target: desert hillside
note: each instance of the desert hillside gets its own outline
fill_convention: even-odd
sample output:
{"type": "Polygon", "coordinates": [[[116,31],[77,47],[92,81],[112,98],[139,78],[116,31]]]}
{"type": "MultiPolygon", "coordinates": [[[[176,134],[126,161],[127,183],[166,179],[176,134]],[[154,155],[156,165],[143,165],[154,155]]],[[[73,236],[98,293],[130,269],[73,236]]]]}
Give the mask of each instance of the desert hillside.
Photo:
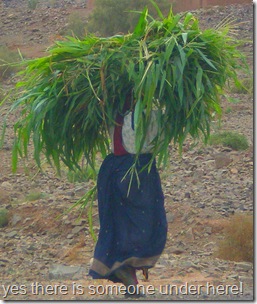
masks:
{"type": "MultiPolygon", "coordinates": [[[[220,242],[226,237],[226,228],[232,221],[235,232],[242,223],[241,220],[253,215],[253,92],[251,75],[242,75],[247,81],[249,92],[232,87],[222,99],[223,114],[221,123],[214,122],[212,132],[223,131],[232,131],[243,135],[247,140],[249,145],[248,149],[240,150],[222,145],[199,145],[191,148],[188,142],[184,144],[182,157],[174,147],[171,152],[169,164],[165,169],[160,169],[169,229],[166,248],[156,267],[149,271],[149,281],[144,281],[143,276],[139,276],[140,282],[146,286],[153,285],[155,289],[154,295],[147,295],[147,300],[155,299],[160,300],[249,300],[253,299],[253,262],[245,259],[232,259],[232,246],[238,246],[238,251],[243,251],[240,245],[248,235],[231,235],[231,254],[229,258],[217,254],[220,242]],[[170,285],[183,286],[188,283],[197,287],[201,292],[185,292],[166,294],[161,287],[170,285]]],[[[15,116],[11,114],[7,120],[7,135],[0,151],[0,211],[7,213],[8,223],[0,228],[0,266],[1,270],[0,291],[0,299],[17,300],[87,300],[91,299],[106,300],[121,300],[122,296],[103,293],[91,294],[88,286],[105,286],[111,282],[94,281],[87,275],[94,248],[94,242],[89,231],[87,209],[81,211],[77,208],[67,211],[92,185],[92,181],[72,176],[65,167],[60,178],[53,169],[46,165],[43,173],[39,171],[32,158],[25,165],[21,161],[17,173],[12,173],[11,162],[11,154],[15,116]],[[9,294],[4,294],[9,285],[9,294]],[[64,286],[61,291],[55,286],[64,286]]],[[[45,55],[47,47],[63,36],[74,15],[86,19],[93,7],[87,7],[87,1],[62,0],[58,1],[41,1],[35,9],[29,8],[27,0],[3,0],[0,4],[0,46],[5,46],[11,51],[19,50],[26,59],[45,55]]],[[[235,21],[236,35],[245,42],[241,49],[246,54],[249,65],[253,70],[253,5],[232,5],[195,11],[203,28],[214,27],[227,17],[232,16],[235,21]]],[[[3,97],[16,83],[9,77],[0,83],[3,97]]],[[[93,227],[96,235],[99,229],[97,201],[93,208],[93,227]]],[[[0,129],[10,107],[10,103],[4,103],[0,110],[0,129]]]]}

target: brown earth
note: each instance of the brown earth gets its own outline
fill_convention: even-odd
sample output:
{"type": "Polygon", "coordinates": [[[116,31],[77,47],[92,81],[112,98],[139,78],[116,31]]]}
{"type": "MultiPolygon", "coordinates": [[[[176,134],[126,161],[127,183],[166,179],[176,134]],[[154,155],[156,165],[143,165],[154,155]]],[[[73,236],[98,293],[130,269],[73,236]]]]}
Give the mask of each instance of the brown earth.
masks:
{"type": "MultiPolygon", "coordinates": [[[[153,285],[155,289],[154,295],[147,294],[147,299],[170,300],[184,299],[199,300],[214,300],[234,299],[249,300],[253,298],[253,263],[242,261],[237,262],[219,259],[215,256],[219,241],[223,239],[223,229],[234,214],[253,214],[253,94],[229,92],[222,99],[223,117],[220,125],[214,123],[213,130],[219,129],[236,131],[246,136],[250,145],[247,150],[237,151],[221,146],[199,146],[192,148],[186,142],[181,158],[175,148],[171,149],[169,165],[160,171],[165,198],[166,209],[169,226],[167,245],[156,267],[150,270],[149,282],[145,282],[143,276],[139,274],[140,283],[146,286],[153,285]],[[186,292],[166,294],[160,290],[169,285],[183,286],[187,283],[195,286],[201,292],[186,292]],[[215,290],[209,285],[222,286],[215,290]],[[237,102],[232,102],[227,98],[233,98],[237,102]]],[[[48,166],[44,164],[44,173],[39,172],[33,160],[28,161],[25,168],[21,162],[17,173],[12,173],[11,162],[11,148],[13,137],[12,125],[16,116],[12,114],[8,120],[7,135],[3,147],[0,151],[0,207],[8,210],[9,224],[0,230],[0,268],[1,272],[0,297],[4,297],[4,287],[13,286],[5,300],[55,300],[122,299],[123,295],[91,295],[88,285],[105,286],[111,282],[91,280],[87,273],[93,253],[94,243],[88,229],[87,208],[81,212],[77,209],[65,213],[89,188],[92,182],[70,183],[67,178],[67,170],[63,167],[61,178],[48,166]],[[31,285],[37,282],[44,285],[45,289],[39,289],[37,293],[32,294],[31,285]],[[57,285],[63,285],[62,289],[58,289],[57,285]],[[82,287],[75,290],[75,286],[82,287]]],[[[26,5],[26,1],[10,0],[7,7],[2,0],[2,9],[0,13],[0,44],[6,45],[13,50],[19,48],[26,58],[45,55],[45,49],[57,39],[68,24],[70,14],[77,12],[83,16],[87,16],[92,8],[85,7],[84,1],[58,1],[59,8],[44,1],[34,10],[29,10],[26,5]]],[[[224,8],[216,7],[206,10],[195,11],[204,27],[215,26],[230,14],[235,18],[239,37],[247,40],[242,49],[247,55],[248,61],[252,69],[253,45],[252,41],[253,25],[253,5],[233,5],[224,8]]],[[[93,209],[93,224],[96,234],[99,228],[96,202],[93,209]]],[[[7,91],[14,84],[8,80],[1,86],[7,91]]],[[[2,105],[1,122],[10,105],[2,105]]]]}

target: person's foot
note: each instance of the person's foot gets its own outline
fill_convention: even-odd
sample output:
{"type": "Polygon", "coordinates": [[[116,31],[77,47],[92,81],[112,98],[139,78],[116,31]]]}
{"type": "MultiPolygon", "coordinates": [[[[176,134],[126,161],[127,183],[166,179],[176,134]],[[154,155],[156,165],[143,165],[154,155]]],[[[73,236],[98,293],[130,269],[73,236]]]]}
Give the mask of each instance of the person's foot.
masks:
{"type": "Polygon", "coordinates": [[[148,280],[149,275],[148,272],[148,268],[142,268],[142,272],[145,279],[146,280],[148,280]]]}
{"type": "Polygon", "coordinates": [[[136,285],[138,284],[138,281],[136,275],[136,270],[134,268],[125,266],[125,267],[120,268],[115,271],[115,275],[120,279],[125,286],[136,285]]]}
{"type": "Polygon", "coordinates": [[[135,268],[134,268],[126,266],[115,271],[115,275],[119,278],[126,287],[125,299],[126,298],[136,299],[138,298],[145,297],[145,295],[142,291],[141,293],[138,287],[137,288],[138,281],[136,276],[136,272],[135,268]]]}
{"type": "Polygon", "coordinates": [[[127,286],[127,290],[125,294],[125,298],[129,298],[136,299],[144,297],[146,297],[146,295],[142,292],[139,291],[137,287],[137,285],[129,285],[131,286],[127,286]]]}

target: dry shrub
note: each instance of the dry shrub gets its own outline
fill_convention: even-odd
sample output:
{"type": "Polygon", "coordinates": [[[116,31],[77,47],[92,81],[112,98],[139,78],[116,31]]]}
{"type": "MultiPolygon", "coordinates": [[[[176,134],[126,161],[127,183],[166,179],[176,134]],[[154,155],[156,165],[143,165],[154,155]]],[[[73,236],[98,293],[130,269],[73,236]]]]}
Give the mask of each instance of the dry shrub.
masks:
{"type": "Polygon", "coordinates": [[[65,35],[69,35],[77,37],[81,39],[86,35],[85,26],[86,28],[86,21],[84,17],[75,12],[76,13],[71,13],[69,17],[69,24],[66,30],[66,31],[65,35]]]}
{"type": "Polygon", "coordinates": [[[244,214],[237,214],[232,217],[227,225],[224,229],[224,238],[218,245],[218,249],[216,255],[216,257],[227,260],[237,261],[242,261],[253,262],[253,216],[244,214]]]}
{"type": "Polygon", "coordinates": [[[18,70],[17,64],[15,67],[14,63],[16,63],[20,60],[19,57],[18,52],[13,51],[9,48],[7,46],[1,45],[0,46],[0,81],[7,79],[17,72],[18,70]]]}
{"type": "Polygon", "coordinates": [[[8,211],[5,209],[0,209],[0,228],[5,227],[8,223],[8,211]]]}

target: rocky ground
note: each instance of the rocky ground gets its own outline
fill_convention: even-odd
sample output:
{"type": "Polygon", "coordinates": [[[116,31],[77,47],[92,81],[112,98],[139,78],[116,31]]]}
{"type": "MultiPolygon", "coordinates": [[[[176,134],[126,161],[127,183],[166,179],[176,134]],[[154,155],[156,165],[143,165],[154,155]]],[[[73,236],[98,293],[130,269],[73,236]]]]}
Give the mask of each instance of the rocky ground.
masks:
{"type": "MultiPolygon", "coordinates": [[[[172,149],[168,166],[160,171],[165,198],[165,202],[169,227],[167,244],[163,254],[155,268],[150,270],[147,283],[139,273],[140,284],[148,288],[147,300],[229,300],[253,300],[253,264],[245,261],[235,262],[217,258],[216,254],[219,242],[224,236],[223,229],[234,214],[253,214],[253,96],[249,94],[235,93],[228,92],[228,96],[238,102],[230,102],[226,96],[222,98],[223,115],[221,124],[214,123],[213,129],[236,131],[246,136],[250,145],[249,150],[237,151],[221,146],[199,146],[192,148],[186,142],[181,158],[176,149],[172,149]]],[[[52,169],[45,165],[43,173],[39,172],[32,160],[23,166],[21,162],[17,173],[12,173],[11,163],[12,123],[15,119],[14,113],[8,120],[7,135],[3,147],[0,151],[0,207],[8,210],[9,224],[0,229],[0,268],[1,272],[0,291],[0,299],[17,300],[121,300],[124,296],[105,291],[110,282],[92,280],[87,274],[93,253],[94,243],[88,229],[87,208],[81,212],[77,209],[66,212],[91,186],[92,182],[68,182],[67,171],[64,167],[62,176],[58,177],[52,169]]],[[[13,49],[18,47],[25,56],[40,56],[67,25],[69,15],[75,10],[86,16],[92,8],[87,8],[82,1],[60,1],[60,7],[55,7],[51,3],[47,6],[41,5],[35,10],[29,10],[23,1],[10,0],[8,7],[2,2],[0,33],[0,44],[4,44],[13,49]]],[[[217,25],[222,20],[229,15],[236,19],[239,37],[249,40],[243,45],[243,51],[247,53],[249,63],[252,69],[252,55],[253,9],[251,5],[235,5],[224,8],[215,7],[208,10],[195,12],[199,17],[204,27],[217,25]]],[[[99,228],[96,202],[93,209],[93,224],[96,234],[99,228]]],[[[1,125],[9,106],[5,104],[1,111],[1,125]]],[[[1,84],[7,91],[13,84],[9,80],[1,84]]]]}

